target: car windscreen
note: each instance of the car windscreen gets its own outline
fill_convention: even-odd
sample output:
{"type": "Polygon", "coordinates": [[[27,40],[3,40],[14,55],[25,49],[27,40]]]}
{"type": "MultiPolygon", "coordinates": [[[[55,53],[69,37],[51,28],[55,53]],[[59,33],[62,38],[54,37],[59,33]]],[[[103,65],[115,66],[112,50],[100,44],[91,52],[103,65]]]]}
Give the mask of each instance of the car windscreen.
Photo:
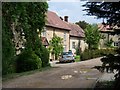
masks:
{"type": "Polygon", "coordinates": [[[63,55],[72,55],[72,52],[63,52],[63,55]]]}

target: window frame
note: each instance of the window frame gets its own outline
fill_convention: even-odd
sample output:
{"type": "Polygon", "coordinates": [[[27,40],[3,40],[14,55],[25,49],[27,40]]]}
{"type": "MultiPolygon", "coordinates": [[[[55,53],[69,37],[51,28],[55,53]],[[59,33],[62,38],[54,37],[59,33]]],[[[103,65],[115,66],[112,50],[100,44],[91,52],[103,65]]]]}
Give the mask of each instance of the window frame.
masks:
{"type": "Polygon", "coordinates": [[[75,49],[76,48],[75,43],[73,40],[72,45],[72,49],[75,49]]]}

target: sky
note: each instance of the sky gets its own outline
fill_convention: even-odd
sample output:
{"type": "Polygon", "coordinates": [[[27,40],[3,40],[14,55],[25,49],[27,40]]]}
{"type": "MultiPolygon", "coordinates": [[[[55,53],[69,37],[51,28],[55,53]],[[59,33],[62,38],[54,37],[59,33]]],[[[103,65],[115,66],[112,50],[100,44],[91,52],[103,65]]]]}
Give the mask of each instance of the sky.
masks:
{"type": "Polygon", "coordinates": [[[102,23],[103,19],[97,19],[96,16],[92,16],[84,15],[88,12],[82,10],[86,8],[81,6],[86,3],[85,1],[75,0],[68,0],[70,1],[62,0],[63,1],[55,0],[50,0],[52,1],[48,1],[49,8],[47,9],[54,12],[59,16],[64,17],[65,16],[69,16],[68,21],[72,23],[78,22],[79,21],[83,21],[83,20],[87,22],[88,23],[92,24],[97,23],[102,23]]]}

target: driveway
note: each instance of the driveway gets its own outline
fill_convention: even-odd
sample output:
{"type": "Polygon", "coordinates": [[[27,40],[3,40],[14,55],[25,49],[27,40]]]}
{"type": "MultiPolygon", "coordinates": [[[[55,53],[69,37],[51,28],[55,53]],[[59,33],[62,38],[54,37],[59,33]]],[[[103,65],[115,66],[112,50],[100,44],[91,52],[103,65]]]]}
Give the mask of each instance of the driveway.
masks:
{"type": "Polygon", "coordinates": [[[3,88],[93,88],[95,84],[97,79],[100,77],[101,77],[102,73],[101,74],[98,70],[91,68],[98,65],[101,65],[100,58],[95,58],[97,59],[93,59],[85,61],[70,63],[65,63],[61,64],[57,62],[50,62],[53,68],[49,70],[44,71],[35,73],[30,75],[18,77],[18,78],[13,79],[3,82],[3,88]]]}

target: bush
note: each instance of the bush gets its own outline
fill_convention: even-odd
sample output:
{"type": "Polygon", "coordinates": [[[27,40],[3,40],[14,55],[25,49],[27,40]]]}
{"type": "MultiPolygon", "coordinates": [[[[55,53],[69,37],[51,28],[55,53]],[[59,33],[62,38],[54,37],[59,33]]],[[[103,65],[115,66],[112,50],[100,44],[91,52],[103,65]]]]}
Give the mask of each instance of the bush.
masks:
{"type": "Polygon", "coordinates": [[[21,72],[28,71],[32,70],[39,69],[42,67],[42,62],[40,58],[32,51],[28,50],[29,51],[25,51],[18,56],[17,61],[17,67],[16,65],[17,69],[17,72],[21,72]]]}
{"type": "Polygon", "coordinates": [[[79,62],[80,60],[80,55],[76,55],[75,58],[75,62],[79,62]]]}
{"type": "Polygon", "coordinates": [[[43,67],[49,66],[49,53],[47,49],[43,46],[41,54],[42,66],[43,67]]]}
{"type": "Polygon", "coordinates": [[[82,53],[81,54],[81,61],[86,60],[92,58],[91,55],[92,50],[90,53],[90,50],[86,50],[82,53]]]}
{"type": "Polygon", "coordinates": [[[80,49],[81,48],[76,48],[76,55],[80,55],[80,51],[81,53],[80,49]]]}
{"type": "Polygon", "coordinates": [[[12,33],[10,29],[5,26],[8,25],[4,20],[4,18],[2,18],[4,25],[3,23],[2,36],[2,75],[5,75],[10,73],[14,73],[16,71],[15,64],[15,49],[14,45],[12,41],[12,33]]]}
{"type": "Polygon", "coordinates": [[[40,48],[35,51],[36,55],[38,55],[41,59],[42,63],[42,67],[45,67],[49,65],[49,53],[47,49],[43,46],[41,44],[41,48],[40,48]]]}
{"type": "Polygon", "coordinates": [[[99,49],[101,50],[95,49],[97,50],[86,50],[82,53],[81,54],[81,58],[80,56],[81,60],[81,61],[95,58],[103,56],[110,54],[115,54],[115,50],[113,49],[99,49]]]}

